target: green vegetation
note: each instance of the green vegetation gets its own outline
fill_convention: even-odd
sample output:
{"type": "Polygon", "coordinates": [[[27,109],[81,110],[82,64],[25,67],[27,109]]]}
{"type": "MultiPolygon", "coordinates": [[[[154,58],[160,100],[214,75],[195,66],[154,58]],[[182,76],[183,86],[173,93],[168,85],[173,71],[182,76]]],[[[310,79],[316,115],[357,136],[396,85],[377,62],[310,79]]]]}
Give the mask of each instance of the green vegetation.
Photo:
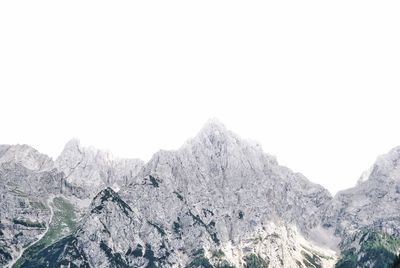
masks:
{"type": "Polygon", "coordinates": [[[224,260],[222,260],[220,261],[215,264],[215,268],[235,268],[235,266],[231,265],[228,261],[224,260]]]}
{"type": "Polygon", "coordinates": [[[212,257],[215,258],[221,258],[225,256],[225,253],[220,249],[218,250],[216,250],[212,252],[212,257]]]}
{"type": "Polygon", "coordinates": [[[374,267],[389,267],[395,261],[396,257],[395,253],[397,252],[400,247],[400,239],[389,235],[385,233],[373,231],[364,232],[359,241],[360,246],[359,253],[353,248],[343,251],[341,259],[336,263],[336,268],[351,268],[359,266],[368,262],[372,262],[374,267]]]}
{"type": "Polygon", "coordinates": [[[139,244],[138,244],[136,248],[137,249],[132,250],[130,247],[128,251],[126,254],[128,256],[133,255],[131,256],[138,257],[142,257],[143,255],[143,246],[139,244]]]}
{"type": "Polygon", "coordinates": [[[27,219],[13,219],[13,223],[18,225],[22,225],[26,227],[37,228],[45,228],[46,226],[46,224],[41,222],[34,222],[27,219]]]}
{"type": "Polygon", "coordinates": [[[313,254],[314,255],[311,255],[304,251],[301,251],[301,253],[304,257],[305,259],[303,261],[304,265],[306,265],[306,267],[313,268],[321,268],[321,259],[317,256],[313,254]]]}
{"type": "Polygon", "coordinates": [[[243,219],[244,217],[244,213],[241,211],[239,211],[238,215],[239,219],[243,219]]]}
{"type": "Polygon", "coordinates": [[[146,268],[155,268],[157,267],[156,262],[157,264],[157,259],[154,255],[154,252],[149,244],[146,244],[146,249],[143,257],[147,259],[148,260],[148,264],[147,264],[146,268]]]}
{"type": "Polygon", "coordinates": [[[367,250],[371,251],[371,250],[379,248],[384,248],[392,252],[397,252],[400,247],[400,239],[393,236],[391,236],[385,233],[373,232],[369,232],[365,234],[364,234],[362,238],[359,240],[362,242],[362,246],[361,251],[367,250]]]}
{"type": "Polygon", "coordinates": [[[353,268],[357,267],[357,256],[355,252],[355,251],[354,247],[353,249],[346,250],[341,253],[341,257],[340,260],[336,263],[335,267],[339,268],[353,268]]]}
{"type": "Polygon", "coordinates": [[[159,183],[162,182],[158,179],[157,179],[151,175],[149,175],[150,182],[153,186],[157,188],[158,186],[159,188],[159,183]]]}
{"type": "Polygon", "coordinates": [[[209,216],[207,215],[214,216],[213,210],[212,212],[210,209],[203,209],[205,208],[202,209],[204,216],[205,217],[209,216]]]}
{"type": "Polygon", "coordinates": [[[165,266],[165,262],[167,258],[170,254],[168,251],[164,242],[163,241],[158,252],[159,255],[162,251],[163,253],[161,257],[156,257],[154,252],[152,249],[151,245],[147,244],[146,245],[145,254],[142,256],[148,260],[148,265],[147,263],[146,268],[152,268],[163,267],[165,266]]]}
{"type": "Polygon", "coordinates": [[[132,211],[128,204],[127,204],[121,199],[117,193],[113,191],[110,187],[107,187],[107,188],[103,190],[94,198],[95,200],[99,198],[100,195],[100,198],[101,204],[92,209],[91,213],[95,213],[100,214],[102,210],[104,207],[104,202],[110,201],[118,205],[127,217],[130,217],[129,213],[133,212],[132,211]]]}
{"type": "Polygon", "coordinates": [[[48,231],[41,241],[42,242],[48,245],[53,243],[57,240],[61,238],[70,234],[76,230],[77,226],[77,218],[76,214],[75,209],[72,204],[65,199],[60,197],[56,197],[53,201],[53,209],[54,215],[48,231]]]}
{"type": "Polygon", "coordinates": [[[400,255],[398,255],[394,261],[391,267],[389,268],[400,268],[400,255]]]}
{"type": "MultiPolygon", "coordinates": [[[[90,266],[88,262],[87,256],[78,248],[76,238],[72,236],[68,236],[47,247],[35,254],[34,258],[28,259],[22,264],[18,266],[22,268],[43,267],[54,267],[89,268],[90,266]]],[[[12,267],[16,267],[15,265],[12,267]]]]}
{"type": "Polygon", "coordinates": [[[11,260],[12,258],[11,254],[10,253],[11,250],[9,248],[8,250],[2,246],[0,246],[0,264],[5,263],[11,260]]]}
{"type": "Polygon", "coordinates": [[[269,264],[269,260],[265,260],[258,255],[254,254],[252,254],[245,256],[244,259],[245,264],[244,265],[245,268],[267,268],[269,264]]]}
{"type": "Polygon", "coordinates": [[[159,233],[161,236],[165,236],[166,234],[165,230],[160,226],[149,221],[147,221],[149,225],[153,226],[159,233]]]}
{"type": "Polygon", "coordinates": [[[220,244],[220,240],[218,239],[217,234],[215,228],[215,223],[216,222],[212,221],[208,224],[205,224],[202,220],[199,215],[194,215],[189,209],[188,216],[189,214],[192,218],[194,222],[194,224],[198,224],[206,229],[207,232],[210,236],[214,243],[218,245],[220,244]]]}
{"type": "Polygon", "coordinates": [[[179,200],[183,201],[184,200],[183,196],[178,192],[176,191],[172,192],[176,195],[179,200]]]}
{"type": "Polygon", "coordinates": [[[197,268],[199,267],[204,268],[214,268],[213,266],[210,262],[204,255],[204,250],[202,249],[200,249],[193,253],[193,259],[187,266],[187,268],[197,268]]]}
{"type": "Polygon", "coordinates": [[[180,217],[177,217],[177,221],[174,221],[173,224],[173,228],[174,232],[178,235],[179,238],[181,238],[182,232],[182,228],[181,224],[180,217]]]}
{"type": "Polygon", "coordinates": [[[212,259],[215,268],[234,268],[234,266],[230,264],[227,260],[224,259],[225,255],[225,253],[220,249],[212,252],[212,259]]]}
{"type": "Polygon", "coordinates": [[[207,258],[203,256],[201,256],[194,258],[189,264],[187,267],[190,268],[202,267],[203,268],[214,268],[207,258]]]}
{"type": "Polygon", "coordinates": [[[113,267],[128,268],[130,267],[123,259],[120,253],[113,253],[111,247],[110,249],[104,241],[101,241],[100,246],[100,247],[104,252],[107,257],[107,258],[112,266],[113,267]]]}
{"type": "MultiPolygon", "coordinates": [[[[125,255],[126,256],[143,257],[148,261],[145,267],[148,268],[152,268],[165,267],[167,259],[171,255],[164,241],[160,245],[159,249],[155,249],[156,253],[152,248],[150,244],[146,244],[144,249],[142,245],[138,244],[137,245],[136,249],[132,250],[131,247],[125,255]]],[[[117,259],[119,262],[123,262],[123,259],[119,253],[112,253],[110,248],[109,252],[114,256],[114,264],[117,259]]],[[[125,267],[123,263],[121,266],[115,265],[110,266],[112,267],[125,267]]],[[[107,248],[103,246],[105,249],[107,248]]],[[[131,267],[133,266],[128,266],[131,267]]]]}
{"type": "Polygon", "coordinates": [[[74,206],[65,199],[60,197],[53,198],[53,205],[52,205],[54,214],[48,230],[41,240],[31,247],[27,249],[19,260],[14,264],[13,268],[19,268],[25,262],[33,257],[37,253],[46,247],[52,244],[58,240],[72,233],[76,230],[77,226],[77,218],[74,206]]]}
{"type": "Polygon", "coordinates": [[[334,259],[330,256],[327,256],[323,254],[322,254],[319,252],[314,250],[314,249],[307,247],[306,248],[303,244],[302,247],[306,252],[309,252],[305,254],[311,255],[310,254],[314,257],[313,258],[323,259],[330,260],[334,259]]]}

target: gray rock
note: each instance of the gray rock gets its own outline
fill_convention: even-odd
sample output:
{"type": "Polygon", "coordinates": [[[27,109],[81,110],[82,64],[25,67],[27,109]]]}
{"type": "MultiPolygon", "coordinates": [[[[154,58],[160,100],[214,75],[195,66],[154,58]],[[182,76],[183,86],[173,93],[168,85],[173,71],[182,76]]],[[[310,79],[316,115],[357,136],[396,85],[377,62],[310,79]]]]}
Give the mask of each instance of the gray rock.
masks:
{"type": "Polygon", "coordinates": [[[366,251],[362,243],[377,242],[385,244],[386,236],[390,236],[390,248],[385,248],[385,261],[390,261],[397,247],[400,217],[399,201],[400,193],[400,149],[396,148],[387,155],[380,157],[371,169],[362,177],[354,188],[340,192],[334,197],[324,188],[307,180],[304,176],[280,165],[274,157],[263,152],[259,144],[241,139],[217,121],[213,120],[206,124],[199,134],[176,151],[158,151],[148,163],[133,159],[119,159],[104,151],[82,147],[77,140],[70,141],[55,162],[27,146],[0,146],[0,195],[2,206],[0,210],[0,261],[2,266],[18,258],[24,246],[31,245],[47,231],[51,220],[55,220],[50,209],[52,197],[59,196],[73,204],[81,217],[76,229],[48,247],[32,253],[20,267],[333,267],[341,251],[345,254],[354,248],[356,267],[373,267],[384,263],[365,258],[370,252],[366,251]]]}

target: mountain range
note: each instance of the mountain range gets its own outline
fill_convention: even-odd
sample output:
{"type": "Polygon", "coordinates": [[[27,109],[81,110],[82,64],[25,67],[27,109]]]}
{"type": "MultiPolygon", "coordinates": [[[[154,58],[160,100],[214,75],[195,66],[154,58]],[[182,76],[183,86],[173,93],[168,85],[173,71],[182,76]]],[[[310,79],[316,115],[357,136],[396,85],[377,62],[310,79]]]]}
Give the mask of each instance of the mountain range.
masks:
{"type": "Polygon", "coordinates": [[[259,144],[242,139],[216,120],[210,120],[196,136],[174,151],[158,151],[147,163],[137,159],[119,159],[108,153],[91,147],[84,147],[75,139],[67,143],[62,153],[54,160],[27,145],[0,145],[0,266],[5,267],[199,267],[209,268],[248,267],[392,267],[400,251],[400,147],[395,148],[388,153],[379,157],[353,188],[342,191],[333,196],[322,186],[311,182],[301,174],[279,164],[275,157],[264,152],[259,144]]]}

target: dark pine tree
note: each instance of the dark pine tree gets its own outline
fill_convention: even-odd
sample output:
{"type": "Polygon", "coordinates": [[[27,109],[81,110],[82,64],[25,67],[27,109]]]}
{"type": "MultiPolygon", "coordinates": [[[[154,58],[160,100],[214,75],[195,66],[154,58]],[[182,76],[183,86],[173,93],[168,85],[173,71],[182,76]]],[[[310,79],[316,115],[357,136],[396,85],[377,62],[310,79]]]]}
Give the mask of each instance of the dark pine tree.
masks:
{"type": "Polygon", "coordinates": [[[398,256],[397,256],[392,266],[390,267],[393,268],[400,268],[400,255],[398,256]]]}

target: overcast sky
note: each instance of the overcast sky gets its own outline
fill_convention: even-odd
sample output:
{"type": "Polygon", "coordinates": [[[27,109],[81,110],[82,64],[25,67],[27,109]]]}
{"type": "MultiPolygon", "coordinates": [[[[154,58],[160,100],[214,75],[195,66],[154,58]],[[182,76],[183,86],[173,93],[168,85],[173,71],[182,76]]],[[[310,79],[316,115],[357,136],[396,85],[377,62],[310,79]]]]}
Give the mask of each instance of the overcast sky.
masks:
{"type": "Polygon", "coordinates": [[[158,149],[176,149],[199,131],[208,118],[216,117],[239,136],[259,141],[266,152],[276,155],[279,162],[323,185],[333,192],[353,186],[363,171],[371,165],[377,156],[400,144],[400,1],[203,1],[0,1],[0,144],[26,143],[55,158],[60,153],[65,143],[74,136],[84,144],[110,150],[117,156],[149,159],[158,149]]]}

